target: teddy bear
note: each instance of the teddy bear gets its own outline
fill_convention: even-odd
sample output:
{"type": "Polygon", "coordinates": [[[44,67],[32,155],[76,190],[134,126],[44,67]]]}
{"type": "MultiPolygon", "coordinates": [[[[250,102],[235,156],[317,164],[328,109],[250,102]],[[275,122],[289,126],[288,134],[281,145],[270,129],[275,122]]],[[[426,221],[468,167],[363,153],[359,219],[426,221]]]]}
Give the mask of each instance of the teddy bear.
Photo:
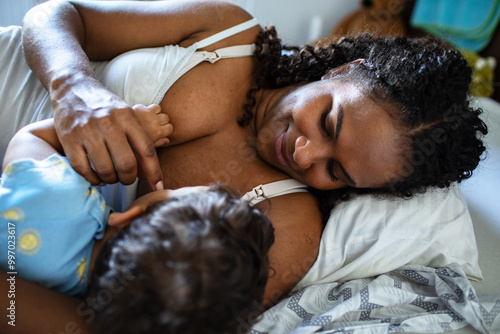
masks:
{"type": "Polygon", "coordinates": [[[405,6],[407,0],[362,0],[359,9],[341,21],[341,23],[333,29],[328,39],[337,39],[343,36],[355,36],[364,33],[369,33],[375,36],[404,36],[406,32],[404,21],[401,14],[405,6]]]}

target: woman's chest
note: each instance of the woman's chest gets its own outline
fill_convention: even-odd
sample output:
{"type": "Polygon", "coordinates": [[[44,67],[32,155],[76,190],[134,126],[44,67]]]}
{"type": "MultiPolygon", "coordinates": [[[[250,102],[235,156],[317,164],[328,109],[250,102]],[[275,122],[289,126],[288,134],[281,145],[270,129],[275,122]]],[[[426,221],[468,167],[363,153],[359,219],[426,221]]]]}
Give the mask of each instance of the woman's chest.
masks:
{"type": "Polygon", "coordinates": [[[258,185],[286,178],[284,174],[265,163],[258,156],[254,148],[254,136],[250,130],[240,128],[236,125],[233,129],[195,140],[179,145],[158,150],[158,153],[166,187],[171,188],[198,185],[207,185],[217,182],[221,182],[231,186],[242,193],[246,192],[258,185]]]}
{"type": "Polygon", "coordinates": [[[208,63],[201,63],[178,79],[175,83],[166,93],[160,104],[163,112],[167,113],[175,130],[170,137],[172,145],[182,144],[194,140],[222,132],[235,125],[237,121],[243,114],[247,99],[248,92],[252,87],[255,81],[252,75],[253,59],[248,58],[223,59],[214,64],[208,63]]]}

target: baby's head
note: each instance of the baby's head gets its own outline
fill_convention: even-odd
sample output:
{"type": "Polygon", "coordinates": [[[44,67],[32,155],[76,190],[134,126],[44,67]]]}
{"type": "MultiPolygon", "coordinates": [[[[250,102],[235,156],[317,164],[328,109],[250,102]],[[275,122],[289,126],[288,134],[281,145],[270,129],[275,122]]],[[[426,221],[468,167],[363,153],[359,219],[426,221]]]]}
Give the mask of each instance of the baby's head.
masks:
{"type": "Polygon", "coordinates": [[[107,244],[99,256],[94,268],[89,294],[99,305],[94,305],[96,310],[103,310],[96,315],[95,324],[98,333],[227,333],[236,332],[243,322],[250,325],[254,322],[261,304],[269,271],[268,251],[274,240],[273,227],[265,216],[221,187],[211,187],[205,191],[185,194],[154,205],[143,215],[121,230],[107,244]],[[107,291],[106,298],[98,298],[102,291],[107,291]]]}

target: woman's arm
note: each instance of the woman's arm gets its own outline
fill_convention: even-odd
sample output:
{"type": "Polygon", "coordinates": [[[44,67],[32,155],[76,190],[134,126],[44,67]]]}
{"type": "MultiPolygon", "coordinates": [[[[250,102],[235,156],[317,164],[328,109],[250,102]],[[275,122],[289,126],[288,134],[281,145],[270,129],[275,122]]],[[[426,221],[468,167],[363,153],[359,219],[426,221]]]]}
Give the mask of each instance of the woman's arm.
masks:
{"type": "Polygon", "coordinates": [[[319,250],[320,241],[323,230],[321,215],[316,200],[311,194],[297,193],[276,197],[260,203],[255,206],[263,211],[271,220],[275,228],[275,241],[270,250],[269,256],[272,269],[266,287],[264,302],[266,308],[274,305],[278,302],[304,277],[316,260],[319,250]]]}
{"type": "Polygon", "coordinates": [[[2,319],[0,323],[0,333],[18,333],[22,334],[43,333],[72,333],[87,334],[91,333],[88,325],[92,320],[92,316],[97,311],[92,309],[90,301],[76,299],[42,287],[16,276],[0,270],[1,313],[2,319]]]}
{"type": "Polygon", "coordinates": [[[25,17],[23,29],[23,45],[27,62],[49,92],[54,109],[55,127],[65,152],[73,168],[93,184],[121,182],[127,184],[134,182],[139,170],[144,170],[146,179],[153,188],[162,178],[161,171],[154,147],[131,108],[121,99],[107,90],[97,81],[89,60],[109,59],[126,51],[137,48],[195,41],[235,24],[242,22],[250,16],[240,8],[224,2],[164,1],[155,2],[49,1],[34,8],[25,17]],[[90,161],[94,164],[95,171],[91,168],[90,161]]]}

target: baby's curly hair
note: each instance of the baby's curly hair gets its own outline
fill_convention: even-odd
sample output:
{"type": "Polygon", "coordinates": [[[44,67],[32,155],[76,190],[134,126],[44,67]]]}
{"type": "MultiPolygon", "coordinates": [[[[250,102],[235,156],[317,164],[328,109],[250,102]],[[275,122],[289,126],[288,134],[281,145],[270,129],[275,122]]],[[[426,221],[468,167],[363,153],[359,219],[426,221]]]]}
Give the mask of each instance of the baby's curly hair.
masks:
{"type": "Polygon", "coordinates": [[[274,240],[273,227],[265,215],[241,201],[224,189],[217,187],[208,191],[172,198],[151,208],[146,214],[133,221],[129,227],[123,229],[108,243],[100,254],[93,272],[89,295],[95,302],[94,309],[98,310],[93,325],[97,333],[167,333],[174,334],[227,333],[246,332],[258,316],[261,306],[269,271],[268,251],[274,240]]]}
{"type": "Polygon", "coordinates": [[[260,64],[257,86],[249,92],[249,102],[246,106],[245,115],[240,121],[240,125],[246,125],[252,117],[251,110],[256,101],[250,97],[261,87],[274,88],[320,80],[329,70],[359,59],[364,61],[332,79],[348,81],[355,84],[370,97],[381,103],[392,103],[398,107],[397,124],[402,127],[404,135],[402,146],[409,153],[397,179],[389,181],[385,187],[377,189],[347,189],[332,191],[311,190],[320,200],[323,213],[328,215],[335,202],[340,199],[346,199],[353,193],[389,194],[404,197],[409,197],[430,187],[447,187],[453,182],[469,178],[478,164],[485,149],[481,137],[487,133],[487,127],[479,117],[483,110],[470,106],[469,87],[471,80],[471,71],[461,53],[442,42],[430,37],[416,38],[375,38],[367,34],[356,37],[343,38],[337,43],[300,47],[288,47],[281,44],[275,29],[271,27],[262,31],[257,40],[256,56],[260,64]]]}

